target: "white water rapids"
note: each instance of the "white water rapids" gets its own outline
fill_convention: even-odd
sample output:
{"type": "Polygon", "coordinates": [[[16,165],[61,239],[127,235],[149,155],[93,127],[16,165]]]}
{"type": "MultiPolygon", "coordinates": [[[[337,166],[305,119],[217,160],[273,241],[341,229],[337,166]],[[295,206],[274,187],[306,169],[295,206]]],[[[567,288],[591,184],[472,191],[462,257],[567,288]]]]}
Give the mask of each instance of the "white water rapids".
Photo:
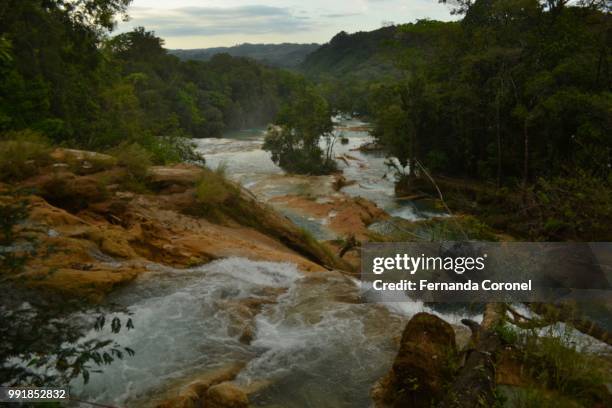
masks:
{"type": "MultiPolygon", "coordinates": [[[[187,270],[179,270],[158,266],[115,294],[108,300],[127,307],[132,312],[135,329],[117,334],[93,332],[89,336],[113,338],[122,346],[135,349],[136,355],[103,367],[103,373],[93,373],[87,386],[75,380],[74,392],[82,399],[115,406],[151,406],[164,397],[169,389],[174,389],[205,373],[233,362],[247,363],[235,381],[243,386],[264,381],[268,385],[251,396],[252,405],[270,407],[364,407],[370,406],[369,389],[388,370],[397,351],[397,341],[408,318],[424,308],[421,303],[399,303],[387,305],[360,302],[359,288],[355,281],[338,273],[303,274],[290,264],[252,261],[240,258],[230,258],[187,270]],[[275,299],[263,306],[252,322],[240,313],[242,302],[254,299],[275,299]],[[239,339],[247,324],[252,324],[252,341],[248,346],[239,339]]],[[[263,200],[283,194],[311,194],[329,186],[331,177],[287,177],[270,159],[269,153],[261,150],[263,131],[243,132],[223,138],[197,141],[211,168],[225,162],[228,175],[254,191],[263,200]]],[[[349,138],[349,144],[337,144],[336,155],[348,154],[354,158],[340,166],[346,177],[358,183],[343,190],[345,194],[365,196],[397,216],[413,219],[427,217],[412,204],[397,202],[393,196],[393,181],[384,176],[387,172],[382,155],[362,153],[354,149],[371,139],[364,130],[347,130],[364,124],[355,120],[338,124],[344,130],[336,130],[349,138]]],[[[320,238],[326,236],[321,220],[309,220],[299,215],[292,218],[320,238]]],[[[445,317],[452,321],[458,320],[452,316],[445,317]]]]}
{"type": "MultiPolygon", "coordinates": [[[[268,379],[271,385],[255,396],[253,403],[260,406],[308,407],[369,406],[369,388],[389,367],[396,352],[394,337],[400,334],[406,317],[377,304],[358,304],[359,290],[354,281],[334,272],[304,276],[291,264],[252,261],[240,258],[230,258],[189,270],[177,270],[161,267],[144,275],[134,283],[114,294],[111,300],[128,307],[133,314],[135,329],[117,334],[91,332],[92,336],[107,336],[136,351],[136,356],[112,363],[100,374],[93,374],[89,385],[75,384],[75,390],[80,398],[120,406],[149,406],[169,388],[185,380],[234,361],[248,362],[236,380],[241,385],[268,379]],[[233,306],[243,299],[269,297],[270,288],[286,288],[274,304],[265,305],[254,321],[254,338],[249,346],[239,342],[241,320],[232,314],[233,306]]],[[[412,314],[422,308],[420,304],[413,304],[412,314]]]]}

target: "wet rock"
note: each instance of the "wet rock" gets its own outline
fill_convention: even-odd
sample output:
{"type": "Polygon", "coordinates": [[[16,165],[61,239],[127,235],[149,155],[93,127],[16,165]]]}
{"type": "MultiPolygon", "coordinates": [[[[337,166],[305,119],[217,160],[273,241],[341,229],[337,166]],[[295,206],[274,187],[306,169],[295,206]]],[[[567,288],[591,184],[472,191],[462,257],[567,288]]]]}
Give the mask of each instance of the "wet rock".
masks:
{"type": "Polygon", "coordinates": [[[343,175],[340,174],[335,176],[332,186],[335,191],[339,191],[344,187],[356,184],[356,180],[349,180],[343,175]]]}
{"type": "Polygon", "coordinates": [[[358,150],[362,152],[375,152],[383,150],[383,147],[379,144],[375,142],[368,142],[353,150],[358,150]]]}
{"type": "MultiPolygon", "coordinates": [[[[201,375],[187,383],[187,385],[181,385],[169,392],[165,399],[157,404],[155,408],[172,408],[176,407],[185,408],[192,408],[205,406],[210,407],[207,403],[209,389],[221,383],[228,384],[227,381],[233,380],[246,364],[240,362],[236,362],[221,367],[201,375]]],[[[230,392],[223,389],[213,392],[213,397],[219,394],[229,396],[230,392]]],[[[229,404],[228,407],[233,407],[229,404]]]]}
{"type": "Polygon", "coordinates": [[[229,382],[225,382],[214,386],[208,389],[205,399],[206,405],[207,408],[246,408],[249,404],[248,396],[246,392],[235,384],[229,382]]]}
{"type": "Polygon", "coordinates": [[[100,181],[93,177],[89,176],[77,176],[69,172],[59,172],[61,173],[43,175],[35,180],[32,186],[38,189],[46,200],[53,205],[73,213],[86,208],[91,203],[101,202],[107,198],[108,193],[105,187],[100,181]]]}
{"type": "Polygon", "coordinates": [[[117,160],[112,156],[96,152],[87,151],[72,149],[56,148],[49,156],[57,163],[52,166],[56,169],[61,168],[69,168],[77,174],[92,174],[112,167],[116,165],[117,160]]]}
{"type": "MultiPolygon", "coordinates": [[[[169,166],[154,166],[149,169],[149,182],[157,188],[161,189],[180,186],[185,187],[193,187],[202,176],[203,172],[202,168],[198,166],[186,164],[179,164],[181,165],[169,166]]],[[[174,188],[173,192],[177,192],[178,190],[174,188]]]]}
{"type": "Polygon", "coordinates": [[[352,234],[360,241],[367,240],[370,232],[367,228],[371,223],[389,218],[389,215],[383,210],[377,207],[375,203],[360,197],[349,197],[342,194],[332,196],[323,196],[328,200],[312,200],[300,195],[290,195],[275,197],[270,202],[281,204],[291,208],[294,211],[305,214],[311,217],[327,221],[326,226],[331,230],[340,236],[346,236],[352,234]]]}
{"type": "Polygon", "coordinates": [[[112,156],[101,153],[74,149],[56,148],[50,155],[54,160],[59,161],[69,160],[73,159],[87,161],[96,161],[105,160],[109,162],[113,162],[116,160],[112,156]]]}
{"type": "Polygon", "coordinates": [[[253,340],[255,336],[254,330],[252,326],[248,326],[244,327],[243,331],[239,339],[240,342],[244,344],[250,344],[253,340]]]}
{"type": "Polygon", "coordinates": [[[275,290],[266,291],[262,291],[263,297],[251,297],[234,300],[225,301],[219,305],[221,309],[226,310],[229,315],[231,323],[228,328],[228,334],[231,336],[238,336],[239,341],[244,344],[250,344],[255,336],[255,323],[254,319],[261,311],[265,305],[276,303],[278,295],[285,292],[285,288],[269,288],[275,290]]]}
{"type": "Polygon", "coordinates": [[[371,394],[377,407],[429,407],[440,398],[443,391],[443,387],[449,375],[449,368],[456,358],[455,335],[452,326],[434,315],[426,313],[417,313],[407,324],[402,335],[399,351],[394,361],[391,371],[374,385],[371,394]]]}
{"type": "Polygon", "coordinates": [[[97,243],[102,252],[113,257],[128,259],[136,258],[137,256],[135,252],[130,245],[127,239],[128,234],[121,230],[108,228],[109,229],[100,229],[92,231],[89,235],[89,238],[93,241],[97,243]]]}
{"type": "MultiPolygon", "coordinates": [[[[326,266],[350,269],[350,265],[337,258],[287,219],[243,192],[226,220],[210,220],[201,215],[187,213],[187,208],[196,200],[193,187],[202,169],[196,166],[186,165],[153,168],[151,181],[161,186],[181,186],[186,191],[176,194],[143,194],[119,191],[125,171],[117,167],[99,169],[98,162],[111,161],[112,157],[88,152],[59,149],[54,153],[56,159],[68,164],[26,180],[18,186],[35,190],[39,195],[30,196],[30,218],[19,227],[19,233],[27,234],[37,241],[38,254],[27,263],[25,277],[29,284],[49,288],[71,296],[100,300],[117,286],[130,281],[147,270],[147,264],[158,263],[179,268],[191,267],[222,258],[237,256],[257,260],[293,263],[304,272],[322,272],[326,266]],[[85,176],[75,173],[75,161],[85,161],[91,174],[85,176]],[[109,183],[116,185],[109,191],[109,183]],[[89,265],[85,269],[78,265],[89,265]]],[[[247,343],[252,336],[245,326],[235,335],[247,343]]],[[[261,302],[252,300],[242,308],[254,310],[261,308],[261,302]]],[[[17,186],[0,185],[3,190],[17,186]]]]}

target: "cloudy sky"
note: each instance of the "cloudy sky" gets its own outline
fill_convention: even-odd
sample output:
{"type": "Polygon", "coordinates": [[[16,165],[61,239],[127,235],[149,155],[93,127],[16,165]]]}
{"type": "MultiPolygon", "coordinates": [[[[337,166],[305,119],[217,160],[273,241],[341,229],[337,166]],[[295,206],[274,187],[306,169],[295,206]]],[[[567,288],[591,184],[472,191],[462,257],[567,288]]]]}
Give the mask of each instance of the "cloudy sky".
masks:
{"type": "Polygon", "coordinates": [[[246,42],[257,43],[276,43],[289,42],[308,43],[313,42],[324,43],[341,30],[352,32],[379,28],[386,22],[402,23],[424,18],[447,20],[452,18],[447,7],[439,4],[437,0],[134,0],[129,10],[130,21],[119,23],[118,32],[127,31],[136,26],[143,26],[165,39],[167,48],[202,48],[220,46],[230,46],[246,42]]]}

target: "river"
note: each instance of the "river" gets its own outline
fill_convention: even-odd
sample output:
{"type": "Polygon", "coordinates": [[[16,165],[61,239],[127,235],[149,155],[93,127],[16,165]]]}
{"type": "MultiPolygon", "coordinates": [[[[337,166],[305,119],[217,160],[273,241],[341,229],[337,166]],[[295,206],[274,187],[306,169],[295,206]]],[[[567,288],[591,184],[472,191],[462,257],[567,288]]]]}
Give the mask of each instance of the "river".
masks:
{"type": "MultiPolygon", "coordinates": [[[[120,406],[152,406],[170,390],[216,368],[235,362],[247,364],[234,381],[242,387],[266,384],[250,397],[252,405],[266,407],[365,407],[370,405],[369,389],[389,369],[398,346],[397,340],[406,321],[418,311],[427,310],[421,303],[374,304],[361,302],[358,282],[339,273],[304,274],[292,264],[254,261],[242,258],[229,258],[187,270],[179,270],[157,265],[150,265],[151,271],[110,296],[109,301],[125,306],[133,315],[135,329],[112,336],[119,343],[136,351],[136,356],[112,363],[100,374],[93,373],[87,386],[76,380],[72,386],[81,399],[120,406]],[[240,341],[241,328],[244,322],[236,306],[242,302],[265,299],[273,288],[280,290],[273,302],[266,302],[251,323],[253,327],[252,341],[248,345],[240,341]]],[[[332,176],[289,176],[273,164],[268,153],[261,150],[263,130],[235,132],[224,138],[199,140],[198,144],[210,167],[225,166],[227,175],[247,187],[263,200],[286,194],[341,194],[330,189],[332,176]]],[[[396,216],[412,219],[428,217],[427,213],[410,203],[396,201],[393,196],[393,182],[385,175],[387,171],[382,154],[363,154],[356,148],[370,140],[362,122],[351,120],[338,123],[336,129],[349,139],[348,144],[337,143],[336,156],[349,155],[352,159],[339,163],[346,177],[359,183],[344,189],[344,194],[365,196],[396,216]]],[[[320,237],[332,233],[325,230],[324,222],[284,208],[279,208],[320,237]]],[[[88,337],[103,337],[111,334],[92,331],[88,337]]],[[[449,321],[458,322],[459,316],[444,315],[449,321]]]]}
{"type": "MultiPolygon", "coordinates": [[[[358,282],[338,272],[304,273],[292,264],[255,261],[244,258],[231,257],[186,270],[180,270],[152,264],[149,272],[112,294],[108,301],[124,306],[132,313],[135,329],[112,335],[108,332],[92,332],[86,337],[111,338],[136,351],[136,355],[103,367],[103,373],[93,373],[87,386],[77,379],[72,385],[74,394],[83,399],[120,407],[149,407],[168,397],[168,391],[180,388],[207,373],[236,362],[244,365],[234,382],[244,389],[250,389],[249,400],[254,407],[371,407],[370,388],[391,366],[402,330],[409,318],[419,311],[435,313],[452,324],[465,340],[467,329],[458,322],[467,313],[434,311],[419,302],[383,303],[363,303],[358,282]],[[245,315],[244,304],[261,304],[252,319],[245,315]],[[250,327],[250,342],[241,341],[246,325],[250,327]]],[[[409,202],[397,201],[393,195],[393,182],[389,178],[382,154],[358,152],[357,147],[370,140],[362,122],[348,120],[337,123],[337,131],[350,139],[347,144],[337,144],[336,156],[351,157],[339,163],[346,178],[358,182],[339,193],[330,188],[332,177],[289,176],[271,162],[269,153],[261,150],[263,130],[236,132],[220,139],[199,140],[198,144],[210,167],[225,166],[227,175],[251,190],[263,201],[287,194],[305,194],[322,200],[329,194],[362,195],[395,216],[413,220],[430,217],[432,213],[409,202]]],[[[334,234],[325,229],[325,222],[281,206],[281,210],[322,239],[334,234]]],[[[478,320],[482,317],[471,314],[471,318],[478,320]]]]}
{"type": "Polygon", "coordinates": [[[329,220],[309,216],[271,199],[287,195],[302,195],[317,200],[326,200],[335,195],[344,194],[354,197],[361,196],[373,202],[392,216],[414,221],[442,214],[421,203],[396,199],[394,189],[394,175],[385,163],[387,159],[382,152],[361,152],[359,146],[374,141],[368,132],[369,124],[356,119],[347,119],[336,116],[334,132],[339,138],[334,146],[334,156],[338,158],[337,163],[345,178],[356,183],[345,187],[338,193],[332,189],[333,176],[312,176],[288,175],[271,161],[270,153],[262,150],[265,129],[254,129],[231,132],[218,139],[199,139],[195,141],[200,152],[205,156],[208,166],[213,169],[223,165],[227,175],[257,195],[260,200],[269,202],[278,210],[319,239],[332,239],[337,236],[325,226],[329,220]],[[348,143],[344,144],[340,142],[341,137],[347,138],[348,143]]]}

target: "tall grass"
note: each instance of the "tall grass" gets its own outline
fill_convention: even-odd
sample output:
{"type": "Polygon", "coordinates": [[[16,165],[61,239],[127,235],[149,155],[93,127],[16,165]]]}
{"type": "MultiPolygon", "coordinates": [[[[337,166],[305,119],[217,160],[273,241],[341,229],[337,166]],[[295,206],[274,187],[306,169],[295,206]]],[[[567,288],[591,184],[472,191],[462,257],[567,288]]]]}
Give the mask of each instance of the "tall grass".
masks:
{"type": "Polygon", "coordinates": [[[25,130],[17,132],[9,132],[0,138],[0,181],[16,181],[24,179],[37,173],[41,167],[48,165],[51,161],[49,154],[51,150],[49,141],[39,133],[31,130],[25,130]]]}

